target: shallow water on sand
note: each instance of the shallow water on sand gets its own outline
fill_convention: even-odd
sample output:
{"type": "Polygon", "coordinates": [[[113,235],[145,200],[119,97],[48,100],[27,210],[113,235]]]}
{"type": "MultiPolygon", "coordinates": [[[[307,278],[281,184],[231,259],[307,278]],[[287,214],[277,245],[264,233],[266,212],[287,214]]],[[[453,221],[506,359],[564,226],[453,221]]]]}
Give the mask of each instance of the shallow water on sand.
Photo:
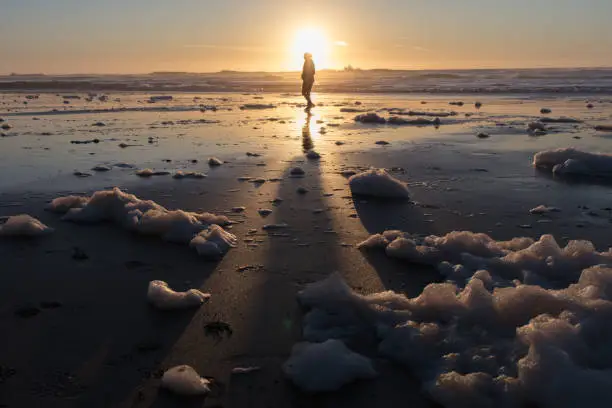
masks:
{"type": "Polygon", "coordinates": [[[363,95],[321,94],[316,97],[319,105],[309,114],[304,113],[301,96],[285,94],[172,94],[172,101],[149,102],[150,93],[122,94],[109,94],[106,102],[84,94],[78,94],[79,99],[64,99],[66,95],[40,94],[36,99],[26,99],[26,94],[4,94],[0,96],[0,116],[9,127],[0,138],[0,188],[5,191],[30,190],[64,190],[74,188],[97,188],[122,182],[138,181],[134,169],[145,168],[172,171],[184,169],[208,172],[207,159],[213,156],[236,165],[273,160],[286,160],[302,154],[304,148],[313,148],[321,154],[386,149],[402,149],[418,143],[444,143],[443,150],[455,145],[470,149],[485,149],[496,152],[513,151],[536,152],[541,149],[574,146],[585,150],[607,152],[612,151],[610,141],[612,134],[594,131],[594,125],[612,123],[612,100],[594,100],[592,109],[585,107],[588,99],[572,96],[551,99],[532,97],[424,96],[388,94],[363,95]],[[353,118],[362,111],[387,115],[387,110],[393,108],[437,112],[456,112],[455,116],[442,118],[440,127],[372,125],[356,123],[353,118]],[[535,137],[526,131],[527,124],[544,116],[577,118],[585,122],[578,124],[551,124],[548,135],[535,137]],[[102,173],[90,171],[96,165],[111,165],[112,171],[102,173]],[[77,179],[73,172],[90,173],[91,177],[77,179]],[[480,131],[489,134],[488,140],[475,138],[480,131]],[[448,105],[452,100],[465,102],[464,106],[448,105]],[[539,114],[544,106],[553,112],[546,115],[539,114]],[[477,100],[484,104],[479,109],[473,105],[477,100]],[[258,153],[260,157],[246,156],[247,152],[258,153]],[[390,142],[388,145],[376,145],[378,141],[390,142]],[[129,164],[129,167],[113,167],[117,164],[129,164]],[[242,109],[247,104],[271,106],[253,106],[242,109]]]}

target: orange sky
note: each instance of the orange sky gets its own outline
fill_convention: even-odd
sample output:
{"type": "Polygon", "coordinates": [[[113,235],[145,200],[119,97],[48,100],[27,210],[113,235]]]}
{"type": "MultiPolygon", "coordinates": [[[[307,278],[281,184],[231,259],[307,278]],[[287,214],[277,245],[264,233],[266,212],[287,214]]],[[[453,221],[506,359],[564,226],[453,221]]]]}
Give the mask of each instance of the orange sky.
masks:
{"type": "Polygon", "coordinates": [[[308,27],[316,27],[325,39],[326,55],[315,55],[319,68],[340,68],[348,64],[363,68],[430,69],[532,67],[612,66],[612,36],[608,20],[612,12],[612,0],[518,0],[510,1],[464,0],[460,2],[448,0],[381,0],[376,2],[359,0],[176,0],[172,2],[157,0],[121,0],[93,1],[67,0],[3,0],[0,16],[0,38],[4,39],[0,59],[0,73],[20,72],[71,73],[85,72],[108,73],[137,73],[166,70],[207,72],[225,69],[278,71],[299,68],[301,63],[295,40],[297,33],[308,27]]]}

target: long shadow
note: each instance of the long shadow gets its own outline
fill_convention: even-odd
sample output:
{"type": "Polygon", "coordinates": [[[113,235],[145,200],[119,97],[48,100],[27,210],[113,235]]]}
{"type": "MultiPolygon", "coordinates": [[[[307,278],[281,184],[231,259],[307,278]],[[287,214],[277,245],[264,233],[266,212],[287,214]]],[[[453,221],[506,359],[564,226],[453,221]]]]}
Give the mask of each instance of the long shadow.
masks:
{"type": "MultiPolygon", "coordinates": [[[[263,270],[258,272],[258,280],[250,295],[249,323],[245,330],[242,346],[244,350],[241,359],[263,367],[261,372],[248,378],[233,376],[228,387],[227,402],[229,407],[268,406],[303,406],[304,396],[298,392],[284,379],[280,368],[289,355],[294,344],[301,341],[302,311],[297,301],[297,293],[305,284],[321,280],[339,268],[338,249],[340,245],[336,234],[324,232],[333,229],[332,219],[325,212],[313,211],[329,207],[322,179],[322,168],[317,161],[310,161],[299,155],[289,162],[283,171],[281,183],[271,197],[282,198],[282,202],[272,207],[273,212],[264,222],[268,224],[288,224],[287,228],[268,230],[265,235],[266,249],[262,259],[263,270]],[[300,166],[305,172],[304,176],[291,175],[291,168],[300,166]],[[301,194],[296,190],[301,186],[309,191],[301,194]],[[271,392],[262,391],[271,387],[271,392]]],[[[314,144],[310,132],[311,115],[305,112],[301,143],[304,151],[313,150],[314,144]]]]}
{"type": "Polygon", "coordinates": [[[44,222],[55,227],[55,234],[39,242],[0,241],[0,253],[5,269],[0,287],[0,318],[4,333],[0,338],[0,364],[15,370],[16,374],[5,384],[1,384],[0,403],[16,407],[44,406],[49,407],[98,407],[119,406],[143,381],[160,376],[159,366],[199,309],[162,313],[147,305],[146,294],[149,280],[166,280],[176,290],[201,287],[217,266],[217,262],[206,262],[186,246],[170,244],[157,239],[132,234],[114,225],[81,226],[62,222],[53,214],[31,212],[44,222]],[[87,255],[87,259],[73,259],[75,246],[87,255]],[[20,315],[21,310],[37,310],[33,316],[20,315]]]}
{"type": "MultiPolygon", "coordinates": [[[[384,200],[360,196],[354,196],[353,201],[358,217],[367,231],[371,234],[381,233],[387,230],[399,230],[419,234],[431,234],[440,232],[426,217],[422,208],[407,200],[384,200]]],[[[383,251],[363,251],[362,254],[367,261],[376,271],[385,288],[406,294],[411,297],[418,296],[427,284],[441,281],[442,277],[434,268],[422,265],[410,264],[387,257],[383,251]]]]}
{"type": "Polygon", "coordinates": [[[353,203],[359,219],[366,230],[371,234],[381,233],[386,230],[396,230],[409,231],[417,233],[429,233],[432,229],[431,223],[427,223],[422,209],[411,202],[407,200],[387,200],[364,196],[353,196],[353,203]]]}
{"type": "MultiPolygon", "coordinates": [[[[244,338],[245,353],[241,357],[244,361],[261,366],[261,372],[251,377],[233,377],[228,386],[227,407],[330,407],[343,406],[361,408],[376,406],[393,407],[402,401],[422,401],[417,384],[399,367],[382,362],[376,366],[381,374],[380,379],[352,384],[336,392],[313,395],[300,392],[282,374],[281,365],[289,357],[292,345],[303,340],[301,331],[303,311],[297,302],[296,294],[305,284],[321,280],[342,266],[338,235],[333,233],[334,219],[324,210],[330,205],[323,192],[327,187],[324,174],[325,163],[309,162],[299,164],[307,172],[303,178],[290,178],[290,169],[298,163],[289,163],[276,195],[284,200],[276,209],[269,223],[289,223],[289,228],[275,231],[268,236],[268,245],[258,286],[250,293],[253,301],[249,317],[250,324],[244,338]],[[305,187],[310,191],[302,196],[295,190],[300,186],[305,187]],[[324,212],[312,211],[323,208],[324,212]]],[[[302,141],[304,146],[313,148],[308,125],[311,118],[306,117],[302,141]]]]}

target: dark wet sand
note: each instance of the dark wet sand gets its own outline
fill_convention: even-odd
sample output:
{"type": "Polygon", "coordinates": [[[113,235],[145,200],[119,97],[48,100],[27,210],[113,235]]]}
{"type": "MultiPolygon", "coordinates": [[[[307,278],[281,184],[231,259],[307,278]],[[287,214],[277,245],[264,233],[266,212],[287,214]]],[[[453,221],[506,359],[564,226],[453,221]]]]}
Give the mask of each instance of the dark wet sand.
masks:
{"type": "MultiPolygon", "coordinates": [[[[307,172],[306,178],[287,178],[288,170],[297,163],[284,162],[282,182],[268,182],[258,188],[235,180],[246,172],[237,168],[218,178],[179,181],[161,178],[148,183],[129,183],[130,192],[172,208],[224,212],[235,206],[247,206],[245,215],[228,214],[239,223],[231,229],[241,242],[219,262],[206,262],[188,248],[129,233],[111,225],[85,226],[61,222],[57,215],[42,211],[45,202],[55,194],[33,194],[25,201],[22,194],[0,195],[0,203],[21,203],[7,209],[11,213],[30,213],[56,229],[55,234],[38,240],[0,240],[2,284],[0,288],[0,367],[0,407],[175,407],[347,407],[433,406],[410,374],[379,358],[364,344],[362,352],[373,356],[380,378],[349,385],[338,392],[313,396],[300,393],[282,376],[281,366],[300,337],[302,312],[294,297],[303,286],[339,270],[351,286],[364,293],[389,289],[417,296],[425,285],[441,278],[434,270],[400,263],[381,256],[365,255],[352,246],[374,232],[397,228],[416,233],[444,234],[457,228],[489,233],[497,239],[553,233],[560,243],[566,238],[591,240],[601,249],[612,244],[607,233],[611,216],[608,207],[612,192],[606,185],[562,183],[530,168],[531,153],[495,153],[423,143],[402,151],[380,149],[375,152],[329,154],[319,163],[299,163],[307,172]],[[414,202],[388,202],[350,197],[347,182],[338,172],[343,169],[370,167],[401,167],[392,174],[410,183],[414,202]],[[175,289],[198,288],[213,295],[211,301],[195,311],[159,312],[146,305],[147,282],[156,279],[166,280],[175,289]],[[159,378],[164,370],[178,364],[190,364],[203,376],[215,378],[215,392],[206,398],[182,400],[159,390],[159,378]],[[543,217],[529,215],[529,209],[541,204],[560,207],[563,212],[553,215],[550,223],[538,223],[543,217]],[[206,323],[224,321],[232,327],[232,335],[216,338],[205,333],[206,323]],[[275,232],[288,236],[272,236],[260,228],[265,224],[287,222],[291,228],[275,232]],[[261,371],[243,375],[230,375],[233,366],[261,366],[261,371]],[[87,260],[72,259],[74,246],[88,254],[87,260]],[[257,208],[271,208],[275,211],[265,220],[256,213],[257,208]],[[303,196],[296,193],[298,185],[311,190],[303,196]],[[285,200],[276,207],[269,202],[276,196],[285,200]],[[241,272],[237,268],[247,265],[262,266],[241,272]],[[253,248],[245,238],[263,241],[253,248]]],[[[249,176],[273,177],[271,170],[280,167],[273,165],[248,169],[249,176]]]]}

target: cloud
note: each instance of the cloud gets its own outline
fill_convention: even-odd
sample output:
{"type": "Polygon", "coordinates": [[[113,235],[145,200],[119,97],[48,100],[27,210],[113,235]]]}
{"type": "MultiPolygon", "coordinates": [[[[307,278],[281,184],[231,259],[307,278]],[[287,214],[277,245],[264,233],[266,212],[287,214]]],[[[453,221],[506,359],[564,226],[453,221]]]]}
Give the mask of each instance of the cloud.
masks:
{"type": "Polygon", "coordinates": [[[432,50],[419,46],[413,46],[412,48],[415,50],[425,52],[433,52],[432,50]]]}
{"type": "Polygon", "coordinates": [[[263,47],[249,46],[235,46],[231,45],[209,44],[188,44],[183,46],[183,48],[199,48],[210,49],[229,50],[234,51],[255,52],[266,52],[270,50],[263,47]]]}
{"type": "Polygon", "coordinates": [[[343,41],[337,41],[334,43],[336,46],[347,47],[349,44],[347,42],[343,41]]]}

